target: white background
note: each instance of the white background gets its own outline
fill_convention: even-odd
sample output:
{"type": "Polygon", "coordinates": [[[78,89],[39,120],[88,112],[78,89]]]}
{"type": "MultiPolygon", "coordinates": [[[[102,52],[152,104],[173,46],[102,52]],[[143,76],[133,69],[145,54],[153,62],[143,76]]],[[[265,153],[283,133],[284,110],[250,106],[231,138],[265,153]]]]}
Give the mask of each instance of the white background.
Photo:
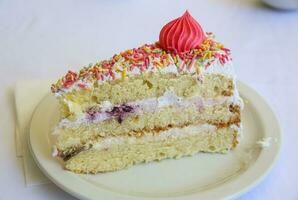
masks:
{"type": "Polygon", "coordinates": [[[16,80],[27,79],[46,79],[58,77],[70,69],[77,69],[81,66],[112,56],[115,52],[157,40],[160,29],[169,20],[179,16],[187,9],[201,24],[205,31],[213,31],[219,40],[232,50],[236,70],[239,78],[251,86],[264,96],[277,114],[283,129],[283,145],[280,158],[273,170],[265,180],[255,188],[240,198],[241,200],[252,199],[298,199],[298,159],[297,150],[298,144],[297,117],[298,109],[297,105],[298,99],[298,12],[284,12],[273,10],[262,5],[258,0],[236,1],[229,0],[181,1],[161,1],[113,0],[109,1],[89,0],[39,0],[0,0],[0,84],[1,88],[0,99],[0,199],[74,199],[53,184],[25,188],[24,181],[22,162],[15,157],[14,130],[15,115],[12,89],[16,80]]]}

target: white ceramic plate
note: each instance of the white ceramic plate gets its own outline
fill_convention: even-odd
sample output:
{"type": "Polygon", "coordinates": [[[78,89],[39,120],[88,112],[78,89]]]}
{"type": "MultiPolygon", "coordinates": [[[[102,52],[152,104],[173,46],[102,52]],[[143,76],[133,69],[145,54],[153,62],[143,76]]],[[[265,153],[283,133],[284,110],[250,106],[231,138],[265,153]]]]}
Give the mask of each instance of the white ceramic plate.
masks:
{"type": "Polygon", "coordinates": [[[200,153],[190,157],[185,157],[178,160],[167,160],[145,164],[136,165],[128,169],[117,172],[93,175],[80,175],[64,170],[59,162],[51,156],[51,141],[50,132],[59,115],[57,101],[50,95],[46,96],[37,107],[34,113],[31,123],[29,141],[33,157],[40,168],[52,181],[64,190],[72,195],[82,199],[119,199],[123,200],[128,199],[174,199],[178,200],[232,198],[239,196],[257,184],[269,172],[278,156],[281,142],[281,133],[279,124],[273,112],[263,98],[245,84],[239,82],[238,87],[241,95],[244,99],[245,103],[245,108],[243,114],[243,135],[239,146],[233,151],[227,154],[218,154],[200,153]],[[266,137],[270,145],[268,147],[262,148],[257,142],[266,137]]]}

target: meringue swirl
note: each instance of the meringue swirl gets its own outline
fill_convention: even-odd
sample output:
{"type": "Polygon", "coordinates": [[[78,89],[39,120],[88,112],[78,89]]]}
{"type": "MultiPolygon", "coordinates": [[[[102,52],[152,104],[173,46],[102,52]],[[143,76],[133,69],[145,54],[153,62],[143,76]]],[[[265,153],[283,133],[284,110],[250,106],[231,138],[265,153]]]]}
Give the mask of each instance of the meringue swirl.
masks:
{"type": "Polygon", "coordinates": [[[190,15],[188,11],[186,11],[182,16],[176,19],[175,19],[164,26],[161,31],[159,37],[159,42],[161,47],[166,50],[169,51],[180,54],[183,53],[187,52],[191,50],[199,47],[202,43],[205,37],[204,33],[201,27],[197,21],[190,15]]]}

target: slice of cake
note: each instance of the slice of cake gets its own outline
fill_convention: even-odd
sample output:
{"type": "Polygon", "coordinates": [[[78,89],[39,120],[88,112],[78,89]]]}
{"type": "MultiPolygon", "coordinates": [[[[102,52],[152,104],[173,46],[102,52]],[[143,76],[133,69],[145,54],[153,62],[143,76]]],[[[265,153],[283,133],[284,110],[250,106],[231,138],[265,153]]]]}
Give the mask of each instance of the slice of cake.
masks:
{"type": "Polygon", "coordinates": [[[61,105],[61,120],[54,132],[56,139],[53,155],[64,159],[66,169],[77,173],[93,173],[113,171],[125,168],[138,163],[192,155],[198,152],[211,152],[224,153],[236,147],[238,143],[238,137],[240,133],[242,101],[238,94],[229,50],[215,40],[212,33],[204,33],[201,27],[187,11],[183,16],[168,23],[161,30],[158,43],[146,44],[137,48],[127,50],[115,55],[111,58],[82,68],[78,73],[70,71],[55,84],[51,88],[61,105]]]}

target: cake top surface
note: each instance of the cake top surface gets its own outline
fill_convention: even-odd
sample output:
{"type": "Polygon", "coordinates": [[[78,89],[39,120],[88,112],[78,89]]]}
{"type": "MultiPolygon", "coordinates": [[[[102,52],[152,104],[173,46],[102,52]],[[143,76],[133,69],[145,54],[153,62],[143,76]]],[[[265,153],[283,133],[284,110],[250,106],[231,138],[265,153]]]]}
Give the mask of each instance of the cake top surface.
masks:
{"type": "Polygon", "coordinates": [[[177,74],[190,73],[198,75],[210,68],[218,68],[218,66],[224,67],[227,62],[231,60],[230,54],[230,50],[226,48],[219,42],[214,39],[214,35],[210,32],[204,33],[201,27],[190,15],[186,10],[184,15],[170,22],[163,27],[160,33],[159,41],[152,44],[146,44],[137,48],[130,49],[114,55],[113,57],[107,60],[103,60],[97,63],[83,67],[79,72],[70,71],[64,76],[51,86],[52,93],[61,93],[70,91],[75,88],[80,89],[87,88],[96,81],[100,83],[107,81],[128,77],[146,72],[176,73],[177,74]]]}

